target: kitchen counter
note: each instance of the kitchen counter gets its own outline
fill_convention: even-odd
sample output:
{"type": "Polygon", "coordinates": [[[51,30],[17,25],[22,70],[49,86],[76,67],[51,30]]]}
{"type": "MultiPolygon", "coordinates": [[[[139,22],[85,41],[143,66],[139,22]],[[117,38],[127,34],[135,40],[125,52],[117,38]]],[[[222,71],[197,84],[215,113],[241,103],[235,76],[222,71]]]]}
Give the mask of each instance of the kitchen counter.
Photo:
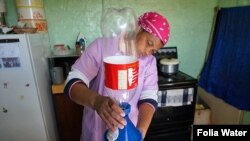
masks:
{"type": "Polygon", "coordinates": [[[61,141],[69,141],[80,140],[81,134],[81,127],[82,123],[83,109],[84,107],[73,102],[68,96],[64,95],[64,83],[60,84],[52,84],[51,87],[52,91],[52,95],[54,103],[56,117],[58,130],[59,130],[59,134],[61,141]]]}
{"type": "Polygon", "coordinates": [[[53,84],[52,87],[52,94],[63,94],[64,92],[64,83],[60,84],[53,84]]]}

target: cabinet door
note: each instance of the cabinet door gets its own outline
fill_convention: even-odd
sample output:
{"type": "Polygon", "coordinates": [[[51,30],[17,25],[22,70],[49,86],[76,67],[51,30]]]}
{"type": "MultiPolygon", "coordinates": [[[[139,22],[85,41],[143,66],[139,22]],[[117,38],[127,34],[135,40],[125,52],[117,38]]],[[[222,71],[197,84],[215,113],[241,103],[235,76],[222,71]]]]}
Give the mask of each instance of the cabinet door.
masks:
{"type": "Polygon", "coordinates": [[[63,94],[55,94],[53,95],[54,99],[57,123],[58,128],[59,132],[60,140],[63,141],[79,141],[81,136],[82,124],[83,109],[84,107],[77,104],[73,102],[67,97],[63,94]]]}

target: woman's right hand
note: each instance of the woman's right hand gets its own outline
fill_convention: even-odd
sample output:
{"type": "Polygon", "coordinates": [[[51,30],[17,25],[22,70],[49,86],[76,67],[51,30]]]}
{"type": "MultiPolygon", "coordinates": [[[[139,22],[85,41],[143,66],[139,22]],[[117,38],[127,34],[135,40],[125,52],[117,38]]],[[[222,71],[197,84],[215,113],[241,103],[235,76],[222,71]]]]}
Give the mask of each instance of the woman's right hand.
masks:
{"type": "Polygon", "coordinates": [[[125,114],[118,104],[112,99],[110,97],[99,95],[97,95],[95,100],[94,107],[97,112],[103,121],[106,123],[107,127],[113,131],[114,131],[118,128],[122,129],[124,126],[125,125],[127,124],[125,119],[124,118],[125,114]]]}

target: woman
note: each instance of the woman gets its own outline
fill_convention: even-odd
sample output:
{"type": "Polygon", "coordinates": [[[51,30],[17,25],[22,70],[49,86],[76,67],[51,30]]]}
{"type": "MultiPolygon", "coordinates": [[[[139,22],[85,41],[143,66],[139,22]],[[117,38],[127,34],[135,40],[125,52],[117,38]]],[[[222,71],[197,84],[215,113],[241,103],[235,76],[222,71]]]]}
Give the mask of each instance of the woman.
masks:
{"type": "MultiPolygon", "coordinates": [[[[101,141],[103,138],[103,134],[107,128],[114,131],[118,128],[123,128],[126,123],[123,110],[119,106],[119,105],[106,94],[104,90],[104,72],[103,57],[106,56],[114,55],[114,49],[111,48],[118,46],[118,41],[114,39],[103,38],[99,38],[92,42],[89,46],[74,64],[70,73],[69,74],[66,82],[64,92],[70,97],[72,101],[84,106],[84,110],[82,126],[82,135],[81,140],[88,141],[101,141]],[[109,46],[101,46],[105,44],[109,44],[109,46]]],[[[131,109],[129,116],[134,125],[142,132],[143,139],[145,136],[157,106],[158,77],[157,72],[156,60],[152,54],[161,48],[167,43],[169,36],[169,25],[167,20],[163,16],[156,12],[147,12],[139,17],[138,22],[140,29],[135,38],[137,52],[139,55],[139,73],[138,84],[135,95],[133,97],[129,102],[131,109]]]]}

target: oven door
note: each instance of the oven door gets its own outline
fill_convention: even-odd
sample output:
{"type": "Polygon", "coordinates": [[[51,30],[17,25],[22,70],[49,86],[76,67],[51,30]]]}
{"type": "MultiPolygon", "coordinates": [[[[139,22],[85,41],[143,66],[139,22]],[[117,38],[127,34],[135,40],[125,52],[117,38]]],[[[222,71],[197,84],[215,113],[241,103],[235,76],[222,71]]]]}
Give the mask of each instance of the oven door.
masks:
{"type": "Polygon", "coordinates": [[[145,141],[167,141],[165,140],[170,141],[191,141],[191,126],[185,126],[181,127],[178,127],[169,129],[165,129],[152,131],[152,130],[148,132],[144,140],[145,141]]]}

